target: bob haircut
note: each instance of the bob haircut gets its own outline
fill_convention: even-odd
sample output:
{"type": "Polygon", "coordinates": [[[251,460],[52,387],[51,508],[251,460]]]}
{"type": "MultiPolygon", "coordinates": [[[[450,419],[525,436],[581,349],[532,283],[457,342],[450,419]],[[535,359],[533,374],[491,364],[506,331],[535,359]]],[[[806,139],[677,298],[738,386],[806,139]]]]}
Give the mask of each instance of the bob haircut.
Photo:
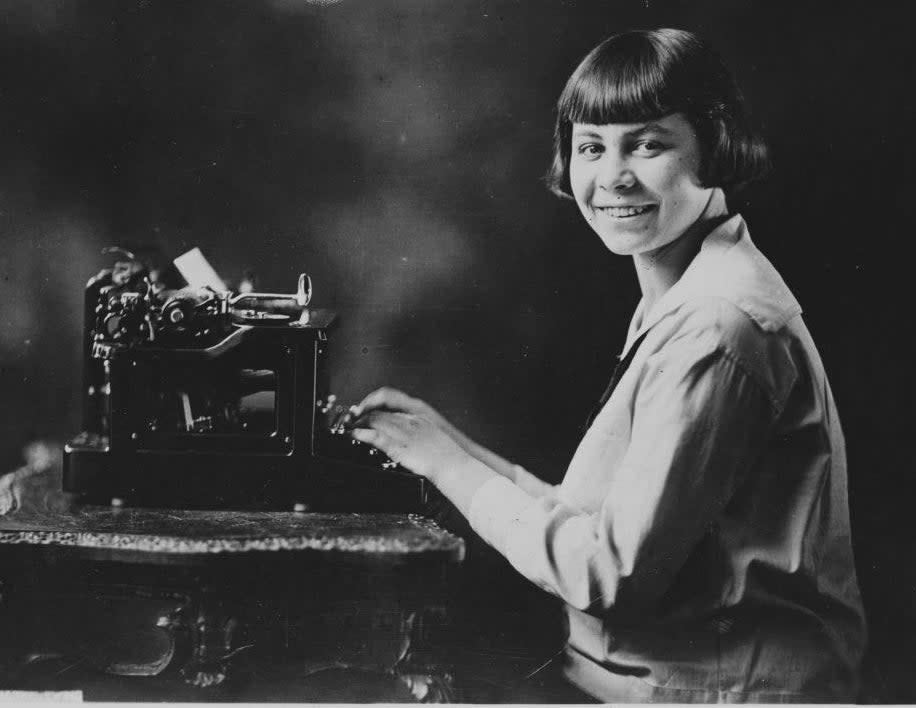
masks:
{"type": "Polygon", "coordinates": [[[721,187],[727,194],[766,174],[770,166],[765,144],[750,126],[744,99],[719,55],[692,33],[675,28],[624,32],[607,38],[586,56],[570,77],[557,103],[557,116],[554,134],[553,162],[544,180],[551,191],[563,197],[572,198],[569,174],[573,123],[600,125],[612,123],[637,123],[655,120],[674,113],[683,113],[696,132],[701,150],[700,182],[705,187],[721,187]]]}

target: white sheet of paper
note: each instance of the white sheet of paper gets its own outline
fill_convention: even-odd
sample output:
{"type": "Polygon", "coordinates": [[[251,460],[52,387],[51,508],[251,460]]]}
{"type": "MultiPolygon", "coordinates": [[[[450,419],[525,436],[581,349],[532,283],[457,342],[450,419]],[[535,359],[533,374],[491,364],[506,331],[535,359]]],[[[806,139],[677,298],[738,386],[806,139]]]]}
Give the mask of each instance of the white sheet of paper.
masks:
{"type": "Polygon", "coordinates": [[[195,247],[173,260],[174,264],[190,286],[196,288],[209,287],[217,291],[225,291],[227,287],[206,259],[198,247],[195,247]]]}

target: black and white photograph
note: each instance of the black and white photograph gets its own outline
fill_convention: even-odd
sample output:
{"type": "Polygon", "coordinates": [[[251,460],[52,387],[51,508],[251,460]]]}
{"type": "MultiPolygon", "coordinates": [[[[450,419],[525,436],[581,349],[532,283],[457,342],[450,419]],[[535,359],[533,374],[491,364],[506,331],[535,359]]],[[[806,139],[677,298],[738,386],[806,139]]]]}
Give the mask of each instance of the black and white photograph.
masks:
{"type": "Polygon", "coordinates": [[[916,43],[907,3],[775,3],[741,0],[4,0],[0,5],[0,702],[297,704],[412,703],[507,704],[916,704],[916,461],[912,235],[916,214],[916,43]]]}

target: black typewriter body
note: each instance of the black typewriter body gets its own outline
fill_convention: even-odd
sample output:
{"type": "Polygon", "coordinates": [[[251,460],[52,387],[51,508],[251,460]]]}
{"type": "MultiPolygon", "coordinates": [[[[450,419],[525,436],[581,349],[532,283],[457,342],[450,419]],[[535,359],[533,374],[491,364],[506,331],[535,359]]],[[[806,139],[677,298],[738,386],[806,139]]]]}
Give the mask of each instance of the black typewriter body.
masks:
{"type": "Polygon", "coordinates": [[[327,421],[329,335],[336,317],[326,310],[308,308],[312,286],[302,274],[296,295],[219,292],[207,288],[171,290],[157,287],[146,268],[134,262],[121,263],[89,280],[85,293],[83,400],[83,429],[64,449],[64,490],[75,494],[85,503],[171,508],[312,510],[317,511],[421,511],[429,493],[428,483],[346,437],[332,434],[327,421]]]}

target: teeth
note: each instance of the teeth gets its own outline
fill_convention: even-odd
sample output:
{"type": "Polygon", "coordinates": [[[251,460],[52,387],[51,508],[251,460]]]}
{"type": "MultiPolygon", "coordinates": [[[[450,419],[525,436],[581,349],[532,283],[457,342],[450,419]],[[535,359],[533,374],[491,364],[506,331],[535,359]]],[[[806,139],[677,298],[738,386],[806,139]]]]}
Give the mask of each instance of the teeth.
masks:
{"type": "Polygon", "coordinates": [[[646,212],[651,208],[651,204],[646,206],[636,207],[599,207],[598,210],[606,213],[614,217],[625,217],[638,215],[646,212]]]}

